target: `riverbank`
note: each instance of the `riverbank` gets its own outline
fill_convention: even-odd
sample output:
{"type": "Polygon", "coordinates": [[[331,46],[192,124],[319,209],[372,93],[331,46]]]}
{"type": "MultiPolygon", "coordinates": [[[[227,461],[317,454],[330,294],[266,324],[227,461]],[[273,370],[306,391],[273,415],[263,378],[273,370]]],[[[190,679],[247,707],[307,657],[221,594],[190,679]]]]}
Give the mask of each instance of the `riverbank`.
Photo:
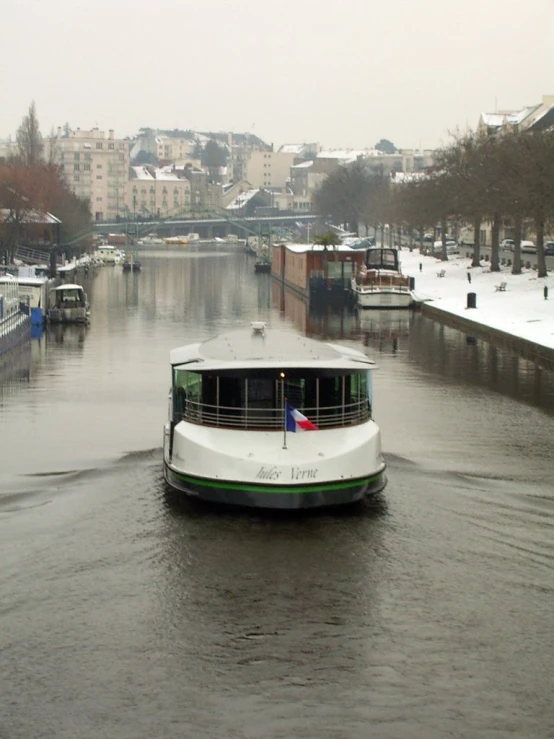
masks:
{"type": "Polygon", "coordinates": [[[524,268],[521,275],[511,275],[511,267],[502,266],[500,272],[491,272],[489,263],[482,261],[479,267],[471,267],[471,260],[462,255],[451,255],[447,263],[432,257],[422,256],[416,251],[401,250],[400,257],[403,272],[415,278],[415,297],[422,307],[422,312],[438,320],[512,350],[547,367],[554,368],[554,275],[550,274],[545,278],[537,278],[536,271],[524,268]],[[475,308],[468,308],[468,293],[474,293],[475,308]],[[549,292],[546,300],[544,295],[545,286],[549,292]],[[496,289],[504,283],[504,289],[496,289]],[[444,270],[444,276],[439,276],[444,270]]]}

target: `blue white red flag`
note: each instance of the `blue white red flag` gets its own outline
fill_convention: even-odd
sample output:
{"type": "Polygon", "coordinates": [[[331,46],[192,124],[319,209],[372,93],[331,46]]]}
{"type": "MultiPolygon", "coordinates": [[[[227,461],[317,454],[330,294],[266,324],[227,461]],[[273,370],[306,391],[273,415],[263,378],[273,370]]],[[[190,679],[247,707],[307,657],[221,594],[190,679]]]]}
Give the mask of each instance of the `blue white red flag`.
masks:
{"type": "Polygon", "coordinates": [[[303,431],[318,430],[318,427],[309,420],[309,419],[296,409],[287,403],[286,404],[286,431],[294,432],[303,431]]]}

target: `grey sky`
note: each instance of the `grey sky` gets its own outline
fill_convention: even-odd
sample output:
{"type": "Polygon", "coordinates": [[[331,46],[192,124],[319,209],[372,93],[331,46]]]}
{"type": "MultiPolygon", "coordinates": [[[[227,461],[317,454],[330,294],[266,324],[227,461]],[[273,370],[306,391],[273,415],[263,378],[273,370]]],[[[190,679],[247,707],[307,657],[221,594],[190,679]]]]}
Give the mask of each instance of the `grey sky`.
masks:
{"type": "Polygon", "coordinates": [[[0,27],[0,59],[5,87],[0,114],[0,138],[14,133],[31,100],[35,99],[43,134],[67,121],[74,128],[115,128],[116,136],[131,135],[141,126],[250,131],[277,146],[286,142],[317,141],[329,147],[366,147],[385,136],[401,147],[434,147],[445,141],[450,130],[476,125],[480,112],[539,103],[543,94],[554,93],[554,60],[550,41],[554,20],[554,0],[297,0],[94,0],[3,0],[0,27]]]}

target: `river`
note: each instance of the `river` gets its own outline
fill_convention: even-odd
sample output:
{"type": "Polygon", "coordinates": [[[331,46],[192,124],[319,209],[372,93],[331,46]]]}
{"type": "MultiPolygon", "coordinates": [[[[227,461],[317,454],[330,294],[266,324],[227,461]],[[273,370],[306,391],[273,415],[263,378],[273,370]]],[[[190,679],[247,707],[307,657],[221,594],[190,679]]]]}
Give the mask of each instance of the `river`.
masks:
{"type": "Polygon", "coordinates": [[[254,275],[252,259],[241,253],[191,250],[141,254],[142,273],[125,275],[119,268],[103,268],[85,284],[92,307],[91,327],[54,330],[0,366],[0,611],[1,615],[0,730],[1,739],[172,739],[179,737],[222,739],[492,739],[553,737],[554,457],[551,452],[554,411],[554,375],[491,346],[412,314],[320,310],[308,313],[300,301],[281,292],[268,275],[254,275]],[[374,379],[374,414],[381,427],[390,480],[383,494],[361,507],[291,516],[203,507],[168,494],[162,481],[161,442],[169,382],[169,349],[256,320],[359,347],[379,362],[374,379]]]}

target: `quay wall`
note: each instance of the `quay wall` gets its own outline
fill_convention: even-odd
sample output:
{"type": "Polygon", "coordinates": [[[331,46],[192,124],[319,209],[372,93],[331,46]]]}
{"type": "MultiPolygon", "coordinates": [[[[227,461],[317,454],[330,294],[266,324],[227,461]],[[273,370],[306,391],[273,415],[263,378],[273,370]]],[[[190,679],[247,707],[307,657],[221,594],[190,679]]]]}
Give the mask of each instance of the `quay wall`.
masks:
{"type": "Polygon", "coordinates": [[[457,315],[425,302],[420,305],[422,315],[451,327],[458,329],[467,334],[484,340],[501,348],[506,349],[547,369],[554,371],[554,349],[536,343],[503,331],[485,325],[462,316],[457,315]]]}

